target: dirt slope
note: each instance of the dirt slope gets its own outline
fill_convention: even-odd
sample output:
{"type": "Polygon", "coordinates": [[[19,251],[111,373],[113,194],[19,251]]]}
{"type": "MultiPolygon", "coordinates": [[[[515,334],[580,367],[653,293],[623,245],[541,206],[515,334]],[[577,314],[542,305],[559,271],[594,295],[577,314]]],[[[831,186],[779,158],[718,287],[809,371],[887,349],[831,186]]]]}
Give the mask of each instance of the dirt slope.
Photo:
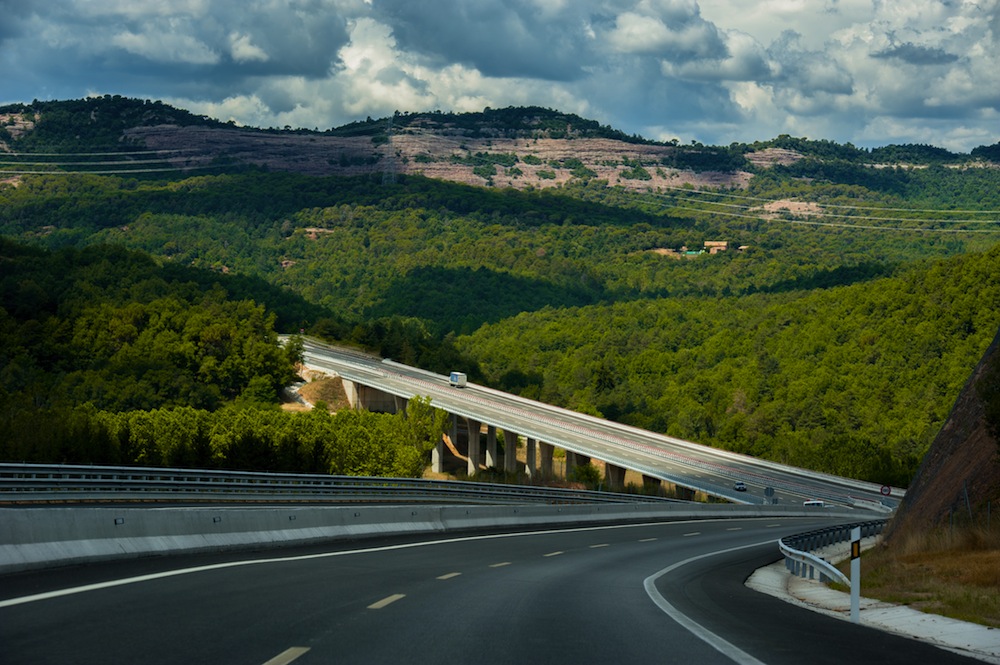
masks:
{"type": "MultiPolygon", "coordinates": [[[[960,523],[968,523],[970,509],[976,523],[984,523],[988,501],[995,513],[1000,495],[1000,447],[986,425],[983,406],[975,387],[987,364],[1000,350],[1000,333],[998,333],[959,395],[945,423],[925,457],[888,532],[887,541],[913,530],[921,530],[949,524],[953,519],[960,523]]],[[[999,513],[992,518],[1000,520],[999,513]]]]}

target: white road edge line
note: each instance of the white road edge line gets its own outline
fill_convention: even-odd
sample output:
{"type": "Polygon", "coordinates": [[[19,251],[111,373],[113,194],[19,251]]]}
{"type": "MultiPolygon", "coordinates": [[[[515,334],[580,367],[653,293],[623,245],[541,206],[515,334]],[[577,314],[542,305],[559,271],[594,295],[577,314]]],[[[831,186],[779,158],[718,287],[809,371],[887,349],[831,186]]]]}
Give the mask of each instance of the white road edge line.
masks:
{"type": "Polygon", "coordinates": [[[657,579],[689,563],[705,558],[717,555],[774,543],[773,538],[762,542],[727,549],[692,557],[665,568],[645,579],[643,585],[648,595],[661,610],[680,625],[721,653],[725,655],[741,665],[765,665],[765,664],[697,623],[678,610],[660,594],[655,585],[657,579]]]}

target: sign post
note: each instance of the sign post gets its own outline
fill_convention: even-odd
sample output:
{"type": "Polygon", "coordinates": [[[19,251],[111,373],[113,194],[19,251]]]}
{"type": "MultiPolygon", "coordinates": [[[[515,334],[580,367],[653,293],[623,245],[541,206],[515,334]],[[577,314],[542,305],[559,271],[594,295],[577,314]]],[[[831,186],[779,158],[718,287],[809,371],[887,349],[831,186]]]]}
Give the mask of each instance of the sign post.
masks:
{"type": "Polygon", "coordinates": [[[851,532],[851,552],[850,575],[851,586],[850,597],[850,617],[852,623],[860,623],[860,565],[861,543],[861,527],[854,527],[851,532]]]}

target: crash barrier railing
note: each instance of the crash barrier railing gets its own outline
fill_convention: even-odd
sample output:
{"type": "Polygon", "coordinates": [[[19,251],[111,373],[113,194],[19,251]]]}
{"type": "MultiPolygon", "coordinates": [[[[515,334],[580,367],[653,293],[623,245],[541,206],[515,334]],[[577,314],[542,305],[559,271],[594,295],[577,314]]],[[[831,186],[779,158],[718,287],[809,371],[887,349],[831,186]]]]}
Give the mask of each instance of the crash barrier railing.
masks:
{"type": "Polygon", "coordinates": [[[676,500],[647,495],[461,481],[339,476],[312,474],[289,474],[168,468],[1,463],[0,468],[0,503],[143,501],[314,502],[357,503],[433,503],[490,505],[509,504],[611,503],[662,503],[676,500]]]}
{"type": "Polygon", "coordinates": [[[779,542],[779,549],[784,557],[786,567],[791,573],[801,577],[814,579],[817,573],[821,582],[836,580],[848,585],[852,581],[831,563],[813,552],[834,544],[852,540],[851,535],[854,528],[861,528],[861,538],[880,535],[888,520],[875,520],[847,524],[842,524],[782,538],[779,542]]]}

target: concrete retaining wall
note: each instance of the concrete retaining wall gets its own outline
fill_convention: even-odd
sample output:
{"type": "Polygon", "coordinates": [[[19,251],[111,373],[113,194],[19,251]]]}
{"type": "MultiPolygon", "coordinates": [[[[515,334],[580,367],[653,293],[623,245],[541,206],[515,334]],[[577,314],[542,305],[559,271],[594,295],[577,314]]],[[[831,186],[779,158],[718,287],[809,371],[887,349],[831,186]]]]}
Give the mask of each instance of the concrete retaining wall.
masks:
{"type": "MultiPolygon", "coordinates": [[[[58,507],[0,508],[0,573],[12,572],[87,562],[168,554],[228,550],[411,534],[426,534],[522,527],[531,528],[558,527],[613,522],[747,517],[816,516],[816,511],[772,506],[677,504],[662,506],[636,504],[529,506],[233,507],[58,507]]],[[[827,510],[824,515],[859,519],[856,511],[844,513],[827,510]]]]}

